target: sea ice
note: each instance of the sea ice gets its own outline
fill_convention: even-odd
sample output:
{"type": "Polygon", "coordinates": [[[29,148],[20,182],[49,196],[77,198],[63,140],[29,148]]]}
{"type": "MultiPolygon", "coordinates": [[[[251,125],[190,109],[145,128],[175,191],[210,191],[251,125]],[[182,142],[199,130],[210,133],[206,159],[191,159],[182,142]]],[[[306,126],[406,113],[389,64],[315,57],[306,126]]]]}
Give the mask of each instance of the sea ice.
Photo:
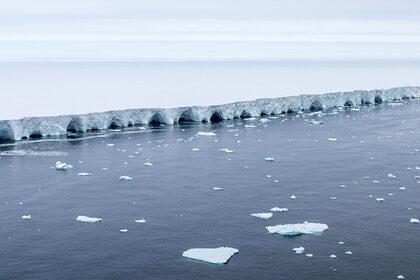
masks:
{"type": "Polygon", "coordinates": [[[102,222],[102,218],[98,218],[85,216],[80,215],[77,217],[77,221],[81,222],[85,222],[92,223],[102,222]]]}
{"type": "Polygon", "coordinates": [[[123,233],[127,233],[128,231],[128,229],[121,229],[120,232],[123,233]]]}
{"type": "Polygon", "coordinates": [[[263,160],[270,162],[274,161],[274,158],[270,157],[267,157],[263,160]]]}
{"type": "Polygon", "coordinates": [[[324,231],[328,229],[328,225],[320,223],[313,223],[303,222],[305,223],[291,224],[286,224],[266,227],[269,233],[278,234],[286,236],[291,236],[305,234],[320,234],[324,231]]]}
{"type": "Polygon", "coordinates": [[[339,140],[336,138],[328,138],[328,141],[335,142],[339,140]]]}
{"type": "Polygon", "coordinates": [[[217,134],[213,132],[199,132],[195,135],[198,136],[216,136],[217,134]]]}
{"type": "Polygon", "coordinates": [[[88,176],[92,175],[92,173],[86,172],[81,172],[83,173],[78,173],[78,176],[88,176]]]}
{"type": "Polygon", "coordinates": [[[415,218],[411,218],[410,221],[410,223],[416,223],[416,224],[420,222],[419,219],[415,218]]]}
{"type": "Polygon", "coordinates": [[[67,164],[63,162],[57,161],[55,165],[55,169],[58,170],[63,171],[73,168],[73,166],[69,164],[67,164]]]}
{"type": "Polygon", "coordinates": [[[218,187],[213,187],[213,190],[217,191],[221,191],[225,189],[224,188],[218,187]]]}
{"type": "Polygon", "coordinates": [[[284,208],[274,207],[270,209],[270,211],[275,212],[287,212],[288,210],[288,208],[284,208]]]}
{"type": "Polygon", "coordinates": [[[135,221],[135,223],[146,223],[146,220],[144,219],[137,219],[133,221],[135,221]]]}
{"type": "Polygon", "coordinates": [[[293,251],[295,251],[296,254],[302,254],[304,252],[305,248],[303,247],[297,247],[299,248],[294,248],[293,251]]]}
{"type": "Polygon", "coordinates": [[[134,179],[132,177],[128,176],[120,176],[119,180],[120,179],[122,181],[128,181],[134,179]]]}
{"type": "Polygon", "coordinates": [[[398,275],[397,278],[398,279],[404,279],[406,278],[402,275],[398,275]]]}
{"type": "Polygon", "coordinates": [[[144,165],[147,166],[153,166],[153,164],[149,162],[145,162],[144,165]]]}
{"type": "Polygon", "coordinates": [[[263,219],[270,219],[273,215],[273,213],[253,213],[255,214],[251,214],[251,216],[263,219]]]}
{"type": "Polygon", "coordinates": [[[239,250],[234,248],[226,247],[221,247],[217,248],[196,248],[190,249],[184,252],[183,252],[182,256],[188,258],[202,261],[214,264],[224,264],[228,262],[231,257],[239,252],[239,250]]]}
{"type": "Polygon", "coordinates": [[[25,220],[30,220],[31,219],[31,215],[30,214],[28,215],[23,215],[21,218],[25,220]]]}

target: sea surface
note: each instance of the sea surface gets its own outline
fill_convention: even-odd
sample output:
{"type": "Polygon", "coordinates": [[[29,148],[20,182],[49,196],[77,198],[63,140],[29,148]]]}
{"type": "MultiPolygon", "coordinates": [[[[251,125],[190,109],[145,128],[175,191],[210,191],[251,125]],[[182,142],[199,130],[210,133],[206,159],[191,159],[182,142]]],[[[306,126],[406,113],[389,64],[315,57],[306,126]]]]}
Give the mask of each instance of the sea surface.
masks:
{"type": "Polygon", "coordinates": [[[270,121],[238,119],[215,124],[209,123],[185,124],[142,129],[138,128],[57,138],[46,138],[0,144],[0,279],[282,279],[337,279],[397,279],[398,274],[408,279],[418,279],[420,258],[420,224],[409,223],[411,218],[420,218],[420,186],[415,177],[420,175],[420,104],[414,100],[402,105],[398,103],[320,114],[303,113],[261,117],[270,121]],[[181,253],[192,248],[213,248],[222,246],[237,248],[240,252],[224,265],[212,265],[183,258],[181,253]],[[269,234],[265,227],[280,224],[305,222],[326,223],[330,228],[319,236],[307,235],[288,237],[269,234]],[[275,214],[270,220],[257,219],[249,214],[269,211],[275,206],[289,208],[288,212],[275,214]],[[103,218],[101,223],[84,223],[76,221],[78,215],[103,218]],[[52,168],[57,160],[73,165],[72,169],[60,172],[52,168]],[[305,254],[295,254],[292,248],[305,247],[305,254]],[[217,136],[198,136],[197,132],[214,132],[217,136]],[[121,181],[119,176],[131,176],[133,181],[121,181]],[[77,176],[82,172],[91,172],[91,176],[77,176]],[[323,121],[323,124],[311,124],[311,120],[323,121]],[[31,214],[31,220],[25,220],[20,217],[31,214]],[[135,219],[145,219],[146,223],[135,223],[135,219]],[[274,157],[274,162],[265,161],[265,157],[274,157]],[[214,191],[213,187],[221,187],[223,191],[214,191]]]}

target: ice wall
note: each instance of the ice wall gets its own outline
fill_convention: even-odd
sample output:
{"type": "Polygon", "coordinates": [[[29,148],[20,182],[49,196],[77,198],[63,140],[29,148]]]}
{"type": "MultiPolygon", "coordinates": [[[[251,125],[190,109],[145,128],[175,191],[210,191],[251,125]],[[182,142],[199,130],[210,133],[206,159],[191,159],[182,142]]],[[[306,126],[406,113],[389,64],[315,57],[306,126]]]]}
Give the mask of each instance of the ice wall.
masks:
{"type": "Polygon", "coordinates": [[[182,121],[205,122],[210,121],[215,122],[225,119],[230,119],[238,117],[268,115],[300,110],[307,110],[326,109],[343,106],[359,106],[365,104],[372,104],[396,100],[420,97],[420,87],[399,87],[383,90],[341,92],[312,95],[307,94],[303,95],[268,99],[260,99],[252,101],[239,102],[221,105],[184,107],[166,109],[152,108],[133,109],[76,115],[26,118],[15,120],[6,120],[0,121],[0,140],[19,140],[23,138],[65,135],[69,132],[84,132],[94,130],[102,130],[138,125],[174,124],[182,121]]]}

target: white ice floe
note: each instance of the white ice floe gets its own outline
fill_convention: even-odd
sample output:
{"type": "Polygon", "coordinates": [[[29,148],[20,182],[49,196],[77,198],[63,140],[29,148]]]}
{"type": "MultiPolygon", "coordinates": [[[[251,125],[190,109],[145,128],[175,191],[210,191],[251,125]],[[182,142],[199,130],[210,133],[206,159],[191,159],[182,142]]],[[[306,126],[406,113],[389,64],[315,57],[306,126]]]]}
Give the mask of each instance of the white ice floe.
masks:
{"type": "Polygon", "coordinates": [[[153,164],[149,162],[145,162],[144,165],[147,166],[153,166],[153,164]]]}
{"type": "Polygon", "coordinates": [[[291,199],[295,199],[298,198],[294,195],[291,195],[290,198],[291,199]]]}
{"type": "Polygon", "coordinates": [[[396,176],[391,173],[387,175],[389,178],[396,178],[396,176]]]}
{"type": "Polygon", "coordinates": [[[315,125],[319,125],[323,124],[323,121],[320,121],[312,120],[311,119],[310,124],[315,125]]]}
{"type": "Polygon", "coordinates": [[[120,179],[122,181],[126,181],[133,180],[133,178],[129,176],[120,176],[119,180],[120,179]]]}
{"type": "Polygon", "coordinates": [[[78,173],[78,176],[83,176],[81,177],[86,176],[91,176],[92,174],[93,173],[86,172],[85,172],[78,173]]]}
{"type": "Polygon", "coordinates": [[[381,202],[385,201],[384,200],[384,198],[378,198],[380,197],[376,198],[376,201],[381,202]]]}
{"type": "Polygon", "coordinates": [[[55,169],[58,170],[63,171],[73,168],[73,166],[69,164],[63,162],[57,161],[55,165],[55,169]]]}
{"type": "Polygon", "coordinates": [[[79,215],[77,218],[77,221],[81,222],[94,223],[101,222],[103,221],[102,218],[91,217],[79,215]]]}
{"type": "Polygon", "coordinates": [[[275,212],[287,212],[288,210],[288,208],[284,208],[274,207],[270,209],[270,211],[275,212]]]}
{"type": "Polygon", "coordinates": [[[352,255],[352,251],[346,251],[345,254],[352,255]]]}
{"type": "Polygon", "coordinates": [[[313,254],[311,252],[310,254],[306,254],[306,257],[313,257],[313,254]]]}
{"type": "Polygon", "coordinates": [[[233,150],[231,150],[227,148],[224,148],[219,150],[222,151],[226,153],[233,153],[233,150]]]}
{"type": "Polygon", "coordinates": [[[284,235],[285,236],[289,236],[305,234],[320,234],[324,231],[328,229],[328,225],[320,223],[315,223],[303,222],[305,223],[291,224],[286,224],[266,227],[269,233],[276,234],[284,235]]]}
{"type": "Polygon", "coordinates": [[[199,132],[195,135],[198,136],[211,136],[209,137],[217,136],[217,134],[213,132],[199,132]]]}
{"type": "Polygon", "coordinates": [[[114,144],[110,143],[106,145],[109,147],[112,147],[116,145],[114,144]]]}
{"type": "Polygon", "coordinates": [[[402,275],[398,275],[397,278],[398,279],[404,279],[406,278],[402,275]]]}
{"type": "Polygon", "coordinates": [[[120,232],[123,233],[127,233],[128,231],[128,229],[120,229],[120,232]]]}
{"type": "Polygon", "coordinates": [[[411,218],[410,221],[410,223],[415,223],[416,224],[420,222],[419,219],[415,218],[411,218]]]}
{"type": "Polygon", "coordinates": [[[270,162],[274,161],[274,158],[270,157],[267,157],[263,160],[270,162]]]}
{"type": "Polygon", "coordinates": [[[193,148],[192,151],[200,151],[200,149],[198,148],[193,148]]]}
{"type": "Polygon", "coordinates": [[[137,223],[146,223],[146,220],[144,219],[135,219],[134,222],[137,223]]]}
{"type": "Polygon", "coordinates": [[[217,191],[221,191],[225,189],[224,188],[218,187],[213,187],[213,190],[217,191]]]}
{"type": "Polygon", "coordinates": [[[30,220],[31,219],[31,215],[30,214],[28,215],[23,215],[21,218],[25,220],[30,220]]]}
{"type": "Polygon", "coordinates": [[[331,257],[329,258],[337,258],[337,256],[333,254],[329,256],[331,257]]]}
{"type": "Polygon", "coordinates": [[[202,261],[214,264],[224,264],[228,262],[231,257],[239,252],[239,250],[234,248],[226,247],[221,247],[217,248],[198,248],[190,249],[184,252],[183,252],[182,256],[188,258],[202,261]]]}
{"type": "Polygon", "coordinates": [[[335,142],[339,140],[336,138],[328,138],[328,141],[335,142]]]}
{"type": "Polygon", "coordinates": [[[253,213],[255,214],[250,214],[251,216],[263,219],[270,219],[273,215],[273,213],[253,213]]]}
{"type": "Polygon", "coordinates": [[[292,249],[296,254],[302,254],[305,250],[305,248],[303,247],[300,247],[292,249]]]}

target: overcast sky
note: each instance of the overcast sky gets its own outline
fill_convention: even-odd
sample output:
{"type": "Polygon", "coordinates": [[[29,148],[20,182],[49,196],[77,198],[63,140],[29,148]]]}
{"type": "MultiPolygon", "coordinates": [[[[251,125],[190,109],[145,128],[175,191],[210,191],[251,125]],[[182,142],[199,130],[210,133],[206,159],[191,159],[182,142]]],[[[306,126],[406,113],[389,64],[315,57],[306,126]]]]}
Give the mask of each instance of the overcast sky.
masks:
{"type": "Polygon", "coordinates": [[[0,96],[4,105],[0,111],[0,119],[76,113],[142,107],[165,107],[215,104],[256,98],[359,89],[382,88],[407,85],[418,85],[420,53],[420,1],[414,0],[140,0],[0,0],[0,96]],[[132,61],[180,61],[228,61],[273,60],[287,62],[276,64],[173,64],[140,64],[132,61]],[[117,64],[102,61],[126,61],[117,64]],[[310,62],[294,64],[293,61],[310,62]]]}

